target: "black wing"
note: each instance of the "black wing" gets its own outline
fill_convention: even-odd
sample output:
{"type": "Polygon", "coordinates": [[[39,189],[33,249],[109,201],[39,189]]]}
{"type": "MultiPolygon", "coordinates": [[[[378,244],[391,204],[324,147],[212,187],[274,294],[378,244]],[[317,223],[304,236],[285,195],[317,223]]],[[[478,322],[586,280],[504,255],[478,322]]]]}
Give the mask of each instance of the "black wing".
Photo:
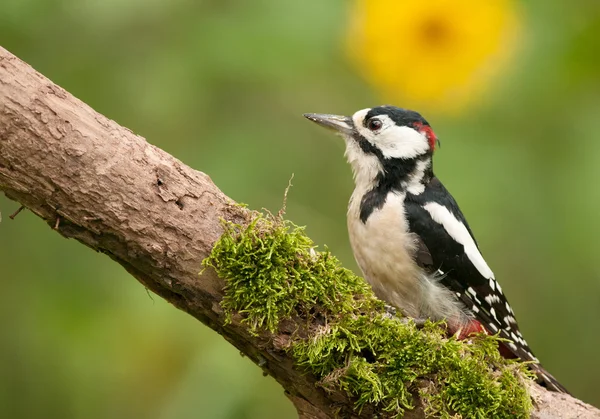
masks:
{"type": "MultiPolygon", "coordinates": [[[[431,274],[439,276],[441,283],[456,293],[459,299],[473,314],[476,319],[489,331],[511,341],[501,345],[516,357],[526,361],[537,361],[518,328],[512,309],[498,284],[493,277],[487,278],[477,268],[466,253],[464,245],[456,241],[447,230],[442,222],[435,221],[429,211],[423,207],[429,203],[436,203],[444,207],[461,223],[465,226],[478,251],[478,245],[467,222],[454,199],[438,179],[434,177],[426,187],[423,193],[416,195],[408,193],[405,200],[406,213],[410,230],[418,236],[418,248],[416,254],[416,260],[419,265],[431,274]]],[[[538,363],[529,365],[536,374],[541,384],[551,390],[568,393],[566,389],[538,363]]]]}
{"type": "Polygon", "coordinates": [[[464,225],[477,247],[474,237],[468,224],[454,199],[438,179],[434,177],[426,187],[424,192],[418,195],[408,193],[406,199],[406,213],[410,230],[419,237],[419,246],[416,256],[417,263],[431,274],[439,273],[441,283],[451,289],[480,322],[493,334],[499,332],[501,337],[511,340],[513,344],[506,345],[514,355],[524,360],[536,360],[521,334],[508,301],[493,277],[486,277],[478,270],[465,251],[465,246],[452,237],[443,223],[436,222],[424,207],[427,203],[436,203],[448,209],[455,219],[464,225]]]}

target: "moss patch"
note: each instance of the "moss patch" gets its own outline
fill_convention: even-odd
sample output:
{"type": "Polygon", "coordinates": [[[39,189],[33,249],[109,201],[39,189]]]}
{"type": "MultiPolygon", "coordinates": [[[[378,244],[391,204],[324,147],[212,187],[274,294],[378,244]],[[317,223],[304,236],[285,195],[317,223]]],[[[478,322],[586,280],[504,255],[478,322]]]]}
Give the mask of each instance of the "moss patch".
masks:
{"type": "Polygon", "coordinates": [[[251,332],[256,333],[265,330],[276,333],[281,320],[292,318],[299,321],[299,332],[293,336],[288,348],[299,368],[317,376],[323,388],[344,391],[354,400],[357,412],[369,403],[387,412],[390,417],[400,417],[406,409],[413,408],[413,394],[421,395],[427,415],[448,418],[528,418],[532,404],[523,384],[527,374],[524,365],[503,359],[497,351],[497,338],[483,335],[464,341],[448,338],[440,324],[428,323],[418,330],[412,322],[390,315],[381,301],[376,298],[365,281],[340,265],[339,261],[327,251],[315,252],[313,243],[300,228],[279,219],[258,217],[247,227],[226,222],[225,231],[204,264],[213,267],[226,282],[225,293],[222,305],[230,321],[232,314],[239,313],[251,332]]]}

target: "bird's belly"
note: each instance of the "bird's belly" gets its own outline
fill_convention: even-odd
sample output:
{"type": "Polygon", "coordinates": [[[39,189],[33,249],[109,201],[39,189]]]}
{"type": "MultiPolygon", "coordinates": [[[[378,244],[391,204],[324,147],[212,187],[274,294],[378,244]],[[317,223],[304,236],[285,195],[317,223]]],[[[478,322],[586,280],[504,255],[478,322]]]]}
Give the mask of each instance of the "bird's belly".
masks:
{"type": "Polygon", "coordinates": [[[414,236],[409,232],[401,197],[390,193],[382,209],[375,209],[364,224],[358,216],[358,209],[353,207],[352,202],[349,208],[348,225],[351,244],[357,262],[362,271],[365,278],[370,284],[378,297],[399,308],[407,315],[418,318],[421,295],[420,277],[424,275],[414,260],[415,243],[414,236]],[[350,212],[357,211],[356,217],[350,212]]]}

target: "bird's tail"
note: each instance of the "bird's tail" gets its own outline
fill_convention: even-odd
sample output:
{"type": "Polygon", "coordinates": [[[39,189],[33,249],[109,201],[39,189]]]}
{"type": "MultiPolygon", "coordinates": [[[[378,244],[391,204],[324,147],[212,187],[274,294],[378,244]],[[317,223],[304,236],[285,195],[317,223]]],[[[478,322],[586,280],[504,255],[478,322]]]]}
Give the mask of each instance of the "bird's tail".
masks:
{"type": "Polygon", "coordinates": [[[550,391],[560,392],[563,393],[570,394],[566,388],[558,382],[558,380],[545,370],[531,352],[528,347],[520,347],[521,350],[517,353],[514,349],[512,349],[504,342],[499,342],[499,351],[502,356],[509,359],[519,358],[524,361],[528,362],[528,368],[535,373],[537,377],[536,382],[550,391]]]}
{"type": "Polygon", "coordinates": [[[564,386],[560,384],[556,378],[555,378],[549,373],[538,363],[534,364],[529,364],[531,369],[537,376],[537,382],[542,386],[546,388],[550,391],[560,392],[563,393],[570,394],[568,390],[564,386]]]}

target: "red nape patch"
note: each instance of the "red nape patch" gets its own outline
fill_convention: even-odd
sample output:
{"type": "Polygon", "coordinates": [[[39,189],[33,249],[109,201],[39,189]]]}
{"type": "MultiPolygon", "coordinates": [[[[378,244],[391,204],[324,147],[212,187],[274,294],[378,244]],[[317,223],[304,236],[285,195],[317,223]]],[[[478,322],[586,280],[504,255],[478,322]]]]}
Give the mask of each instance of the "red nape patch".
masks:
{"type": "Polygon", "coordinates": [[[415,129],[416,129],[421,133],[425,135],[428,140],[430,147],[431,151],[435,151],[436,145],[437,144],[439,143],[437,137],[430,126],[424,124],[420,122],[415,122],[413,125],[415,129]]]}

